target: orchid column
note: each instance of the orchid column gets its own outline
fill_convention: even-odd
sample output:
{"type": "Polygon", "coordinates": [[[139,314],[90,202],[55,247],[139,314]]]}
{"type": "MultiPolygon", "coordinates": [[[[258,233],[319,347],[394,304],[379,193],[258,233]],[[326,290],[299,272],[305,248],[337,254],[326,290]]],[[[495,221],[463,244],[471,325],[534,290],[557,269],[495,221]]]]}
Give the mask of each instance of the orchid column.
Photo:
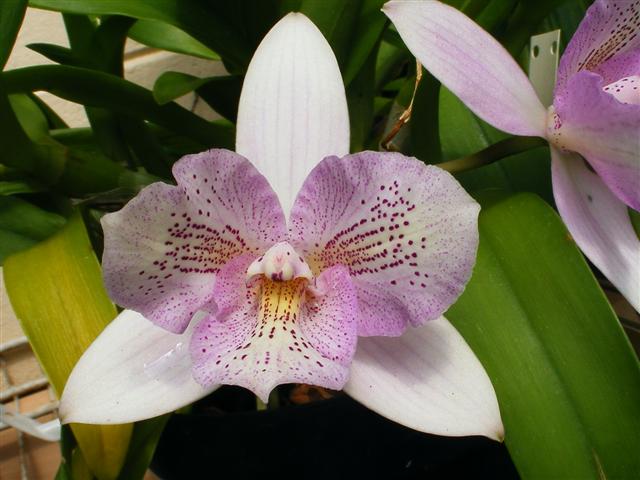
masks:
{"type": "Polygon", "coordinates": [[[366,152],[348,155],[349,123],[345,93],[336,59],[319,30],[302,14],[288,14],[267,34],[252,60],[243,86],[237,125],[237,152],[214,150],[184,157],[172,168],[178,186],[157,183],[146,188],[120,211],[104,216],[105,246],[103,265],[106,285],[113,299],[126,309],[87,350],[69,379],[59,409],[64,422],[123,423],[159,415],[195,401],[224,384],[245,386],[266,401],[271,390],[282,383],[303,382],[344,391],[381,414],[418,430],[445,435],[484,435],[498,440],[503,434],[495,393],[485,371],[460,335],[441,315],[459,297],[471,275],[478,242],[477,218],[479,206],[447,172],[399,154],[366,152]]]}

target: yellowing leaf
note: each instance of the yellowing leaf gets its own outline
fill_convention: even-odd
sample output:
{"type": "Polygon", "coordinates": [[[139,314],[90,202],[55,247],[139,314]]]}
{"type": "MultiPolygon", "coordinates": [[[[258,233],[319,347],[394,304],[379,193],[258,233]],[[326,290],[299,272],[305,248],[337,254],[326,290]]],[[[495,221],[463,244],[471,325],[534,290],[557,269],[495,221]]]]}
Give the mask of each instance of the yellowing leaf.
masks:
{"type": "MultiPolygon", "coordinates": [[[[36,355],[56,392],[60,395],[67,379],[78,359],[95,338],[116,315],[117,311],[108,297],[102,282],[101,271],[80,216],[76,215],[57,234],[29,249],[13,255],[7,259],[4,265],[4,278],[11,303],[36,355]]],[[[99,479],[115,479],[122,468],[132,431],[132,425],[100,426],[73,424],[72,429],[88,466],[99,479]]]]}

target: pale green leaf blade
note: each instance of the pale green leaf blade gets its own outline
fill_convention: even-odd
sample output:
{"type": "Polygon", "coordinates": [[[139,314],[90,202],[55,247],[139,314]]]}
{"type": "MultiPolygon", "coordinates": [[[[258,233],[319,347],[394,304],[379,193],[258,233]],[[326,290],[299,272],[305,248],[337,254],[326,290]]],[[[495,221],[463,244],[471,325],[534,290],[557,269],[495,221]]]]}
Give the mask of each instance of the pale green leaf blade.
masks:
{"type": "Polygon", "coordinates": [[[153,95],[157,103],[161,105],[168,103],[196,89],[210,81],[210,78],[200,78],[187,74],[179,72],[167,71],[160,75],[156,81],[153,88],[153,95]]]}
{"type": "Polygon", "coordinates": [[[505,442],[520,473],[525,478],[635,478],[640,470],[640,365],[615,315],[582,256],[556,213],[535,195],[521,194],[513,197],[484,202],[480,220],[480,247],[473,277],[459,301],[448,311],[447,316],[463,335],[488,371],[497,392],[506,433],[505,442]]]}
{"type": "Polygon", "coordinates": [[[220,60],[220,57],[213,51],[180,29],[167,23],[153,20],[138,20],[129,31],[129,37],[143,44],[151,47],[211,60],[220,60]]]}
{"type": "MultiPolygon", "coordinates": [[[[28,248],[51,235],[63,226],[65,222],[65,218],[54,213],[48,212],[20,198],[8,196],[0,196],[0,265],[9,255],[28,248]]],[[[2,184],[7,182],[0,182],[0,189],[2,184]]]]}
{"type": "MultiPolygon", "coordinates": [[[[103,286],[100,268],[88,238],[81,216],[74,216],[60,232],[30,249],[11,256],[4,264],[4,278],[11,303],[33,350],[56,392],[60,394],[73,367],[84,351],[101,331],[116,315],[116,309],[109,299],[103,286]]],[[[111,426],[71,425],[87,463],[99,479],[112,479],[116,477],[124,462],[133,426],[129,425],[111,426]]]]}

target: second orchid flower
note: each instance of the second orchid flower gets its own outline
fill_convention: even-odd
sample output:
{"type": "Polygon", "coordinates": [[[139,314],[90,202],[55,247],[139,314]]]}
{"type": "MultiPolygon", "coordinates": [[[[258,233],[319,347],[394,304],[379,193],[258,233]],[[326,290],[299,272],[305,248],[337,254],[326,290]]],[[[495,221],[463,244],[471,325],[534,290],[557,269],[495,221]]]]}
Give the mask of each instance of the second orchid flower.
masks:
{"type": "Polygon", "coordinates": [[[509,134],[545,137],[551,145],[553,190],[558,209],[573,238],[585,254],[620,291],[636,309],[640,312],[640,241],[632,226],[627,207],[640,210],[640,2],[636,0],[596,0],[587,12],[561,59],[552,107],[544,108],[524,73],[502,45],[462,13],[454,8],[434,0],[414,1],[395,0],[385,4],[384,9],[410,50],[426,68],[482,119],[509,134]]]}

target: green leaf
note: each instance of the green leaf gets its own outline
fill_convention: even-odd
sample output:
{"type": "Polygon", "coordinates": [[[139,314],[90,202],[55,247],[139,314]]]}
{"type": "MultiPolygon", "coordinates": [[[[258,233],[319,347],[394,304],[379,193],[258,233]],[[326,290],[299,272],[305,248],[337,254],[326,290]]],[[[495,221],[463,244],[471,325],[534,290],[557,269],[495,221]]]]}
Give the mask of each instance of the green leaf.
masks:
{"type": "Polygon", "coordinates": [[[169,418],[170,414],[139,422],[134,425],[134,429],[125,463],[119,476],[119,480],[127,480],[142,479],[151,461],[160,437],[169,418]]]}
{"type": "Polygon", "coordinates": [[[36,103],[47,119],[50,129],[57,129],[68,128],[68,126],[64,120],[44,101],[38,96],[32,93],[28,94],[28,95],[34,103],[36,103]]]}
{"type": "Polygon", "coordinates": [[[496,28],[500,26],[509,16],[515,8],[519,0],[501,0],[499,1],[492,1],[487,5],[482,10],[475,18],[475,22],[488,32],[495,33],[496,28]]]}
{"type": "Polygon", "coordinates": [[[68,425],[63,425],[61,429],[60,447],[61,453],[61,462],[56,474],[55,480],[74,480],[71,471],[72,453],[76,443],[75,439],[68,425]]]}
{"type": "Polygon", "coordinates": [[[85,61],[71,50],[71,49],[54,44],[42,43],[35,43],[27,45],[26,47],[42,55],[53,62],[73,66],[85,66],[85,61]]]}
{"type": "Polygon", "coordinates": [[[427,71],[423,71],[423,76],[415,96],[410,124],[410,130],[411,150],[413,155],[427,163],[433,164],[441,162],[441,151],[439,127],[439,96],[440,82],[427,71]]]}
{"type": "Polygon", "coordinates": [[[380,11],[385,1],[383,0],[363,0],[360,11],[352,31],[352,35],[343,72],[343,76],[345,85],[350,85],[355,79],[363,68],[367,68],[366,63],[373,51],[378,49],[379,42],[387,24],[387,17],[380,11]]]}
{"type": "MultiPolygon", "coordinates": [[[[58,180],[65,166],[66,161],[64,149],[56,149],[55,142],[46,144],[48,138],[44,137],[45,144],[35,144],[22,127],[5,92],[1,76],[0,78],[0,123],[4,126],[0,131],[0,142],[4,148],[0,163],[6,168],[38,177],[45,184],[53,184],[58,180]]],[[[20,109],[26,105],[21,98],[13,98],[22,118],[31,128],[29,133],[41,139],[39,128],[35,125],[28,124],[29,117],[33,112],[31,108],[20,109]]]]}
{"type": "Polygon", "coordinates": [[[94,476],[92,471],[85,458],[80,447],[74,449],[72,453],[71,460],[71,477],[75,480],[93,480],[94,476]]]}
{"type": "Polygon", "coordinates": [[[27,4],[27,0],[5,0],[0,9],[0,71],[4,68],[11,52],[17,35],[23,20],[26,10],[27,4]]]}
{"type": "Polygon", "coordinates": [[[62,459],[56,475],[55,480],[94,480],[94,476],[91,472],[78,446],[75,438],[69,425],[62,425],[61,432],[60,446],[62,459]]]}
{"type": "Polygon", "coordinates": [[[60,465],[56,475],[55,480],[94,480],[94,476],[91,472],[78,446],[75,438],[69,425],[63,425],[61,429],[61,434],[60,445],[62,457],[60,465]]]}
{"type": "Polygon", "coordinates": [[[299,11],[309,17],[321,31],[330,44],[339,63],[345,85],[349,85],[356,77],[378,43],[386,24],[386,18],[380,10],[384,2],[383,0],[355,0],[346,2],[342,0],[301,0],[299,7],[299,11]]]}
{"type": "MultiPolygon", "coordinates": [[[[4,128],[0,130],[0,136],[4,149],[3,154],[0,158],[0,163],[17,171],[25,173],[38,180],[44,185],[52,186],[73,197],[112,189],[135,180],[138,174],[110,161],[99,150],[89,149],[84,146],[67,147],[48,136],[41,135],[39,130],[30,125],[38,141],[37,145],[30,139],[22,128],[4,91],[4,74],[0,78],[0,120],[4,128]]],[[[40,115],[27,104],[19,100],[16,104],[19,112],[25,122],[31,114],[36,118],[40,115]]],[[[152,98],[150,102],[155,105],[152,98]]]]}
{"type": "Polygon", "coordinates": [[[157,79],[153,87],[153,95],[156,100],[161,106],[195,90],[210,81],[210,78],[201,78],[179,72],[168,71],[161,74],[157,79]]]}
{"type": "Polygon", "coordinates": [[[67,13],[62,14],[70,45],[75,52],[86,60],[87,55],[92,47],[93,39],[95,32],[98,27],[98,18],[84,15],[79,15],[67,13]]]}
{"type": "Polygon", "coordinates": [[[128,116],[121,115],[119,119],[119,124],[125,139],[137,158],[139,164],[143,166],[146,171],[162,178],[171,179],[171,166],[174,161],[164,150],[144,120],[128,116]]]}
{"type": "Polygon", "coordinates": [[[195,90],[200,97],[219,114],[232,121],[236,120],[243,79],[240,75],[229,75],[213,77],[200,78],[180,72],[164,72],[156,81],[153,88],[153,96],[159,104],[164,104],[190,92],[195,90]]]}
{"type": "MultiPolygon", "coordinates": [[[[482,150],[500,140],[505,139],[507,135],[478,118],[452,93],[445,87],[441,85],[439,99],[439,124],[440,140],[442,151],[442,159],[446,161],[466,156],[482,150]]],[[[496,163],[456,176],[466,189],[472,191],[495,188],[513,191],[509,182],[502,163],[496,163]]]]}
{"type": "Polygon", "coordinates": [[[220,60],[220,57],[213,51],[180,29],[167,23],[151,20],[138,20],[129,31],[129,37],[140,43],[151,47],[165,50],[211,60],[220,60]]]}
{"type": "Polygon", "coordinates": [[[408,107],[411,101],[415,87],[415,75],[407,75],[409,76],[399,78],[385,86],[385,91],[388,91],[395,95],[391,104],[389,113],[382,133],[383,137],[381,141],[388,142],[387,138],[392,132],[397,131],[387,148],[396,151],[400,151],[407,155],[412,155],[410,136],[411,122],[402,124],[398,131],[398,121],[408,107]]]}
{"type": "Polygon", "coordinates": [[[21,93],[44,90],[71,101],[91,106],[100,107],[139,118],[143,118],[175,132],[180,133],[199,141],[205,145],[232,148],[234,143],[234,134],[231,128],[207,121],[174,103],[159,106],[149,91],[139,86],[115,76],[83,68],[54,65],[43,65],[13,70],[3,73],[6,89],[11,93],[21,93]]]}
{"type": "Polygon", "coordinates": [[[207,4],[196,0],[36,0],[31,0],[29,6],[68,13],[88,15],[123,15],[139,19],[158,21],[172,25],[187,33],[220,55],[231,71],[245,71],[253,51],[237,30],[231,27],[228,21],[218,11],[228,7],[227,2],[207,4]]]}
{"type": "MultiPolygon", "coordinates": [[[[404,65],[408,64],[412,57],[404,45],[399,47],[389,42],[383,40],[380,45],[378,52],[376,67],[376,73],[375,88],[377,92],[381,92],[387,84],[396,78],[401,72],[404,65]]],[[[392,32],[388,28],[385,33],[392,32]]]]}
{"type": "MultiPolygon", "coordinates": [[[[90,47],[86,54],[88,66],[92,63],[100,70],[122,77],[124,70],[123,63],[124,49],[127,38],[128,31],[135,22],[133,18],[122,16],[111,16],[102,20],[92,36],[90,47]]],[[[73,45],[75,51],[79,50],[77,46],[73,45]]]]}
{"type": "Polygon", "coordinates": [[[230,75],[226,76],[210,77],[209,81],[201,86],[196,90],[198,94],[207,104],[219,114],[232,122],[236,121],[239,102],[243,81],[243,77],[239,75],[230,75]]]}
{"type": "Polygon", "coordinates": [[[59,150],[65,161],[63,171],[56,180],[52,187],[70,197],[76,198],[99,192],[110,190],[129,183],[142,176],[149,178],[148,183],[158,179],[152,176],[129,170],[105,157],[98,147],[92,147],[88,145],[77,145],[67,148],[62,145],[55,145],[55,151],[59,150]]]}
{"type": "Polygon", "coordinates": [[[346,90],[350,121],[350,135],[351,151],[361,151],[368,148],[375,148],[376,145],[369,146],[369,138],[373,121],[375,86],[375,82],[376,50],[372,50],[364,66],[359,72],[346,90]]]}
{"type": "Polygon", "coordinates": [[[23,130],[32,141],[38,141],[48,136],[49,126],[47,118],[35,102],[26,94],[9,95],[9,101],[23,130]]]}
{"type": "MultiPolygon", "coordinates": [[[[140,165],[152,174],[164,177],[170,177],[170,165],[174,162],[164,151],[148,128],[143,119],[110,111],[111,110],[86,106],[86,111],[94,133],[106,155],[116,160],[134,167],[140,165]]],[[[90,20],[81,16],[65,15],[65,21],[74,52],[83,55],[86,66],[123,78],[123,65],[124,47],[129,29],[135,22],[133,18],[116,15],[103,19],[98,27],[92,30],[90,20]],[[88,40],[89,46],[84,45],[88,40]]]]}
{"type": "Polygon", "coordinates": [[[573,36],[578,26],[584,17],[587,9],[591,4],[593,0],[572,0],[574,1],[561,3],[556,9],[552,11],[549,15],[540,25],[538,29],[535,33],[542,33],[558,29],[561,31],[560,52],[564,50],[573,36]]]}
{"type": "Polygon", "coordinates": [[[640,212],[638,212],[630,208],[628,208],[629,215],[631,220],[631,223],[637,235],[640,237],[640,212]]]}
{"type": "Polygon", "coordinates": [[[473,276],[464,293],[446,315],[466,339],[485,367],[496,389],[506,433],[505,442],[522,478],[635,478],[640,470],[640,365],[612,309],[581,254],[556,213],[535,195],[520,194],[509,198],[484,199],[479,222],[480,246],[473,276]]]}
{"type": "Polygon", "coordinates": [[[497,37],[512,55],[518,55],[527,44],[531,36],[538,31],[542,22],[549,14],[567,0],[539,0],[535,2],[522,1],[518,3],[518,7],[510,19],[505,33],[497,37]]]}
{"type": "Polygon", "coordinates": [[[38,158],[35,146],[21,126],[8,97],[2,74],[0,77],[0,126],[0,143],[3,148],[2,155],[0,158],[0,162],[4,165],[20,169],[31,170],[35,168],[38,163],[38,158]]]}
{"type": "Polygon", "coordinates": [[[462,11],[468,16],[473,19],[477,17],[483,9],[487,7],[492,1],[496,3],[503,1],[503,0],[445,0],[443,2],[456,8],[462,11]]]}
{"type": "MultiPolygon", "coordinates": [[[[80,216],[76,215],[68,221],[65,227],[52,237],[28,250],[13,255],[6,260],[3,270],[6,288],[12,305],[33,350],[56,392],[60,394],[71,371],[84,351],[104,328],[117,314],[115,307],[108,298],[102,280],[101,271],[80,216]]],[[[106,426],[71,424],[72,429],[87,463],[94,474],[100,479],[115,479],[124,462],[132,428],[131,424],[106,426]]]]}
{"type": "Polygon", "coordinates": [[[66,222],[65,218],[57,214],[48,212],[28,202],[16,197],[6,196],[0,196],[0,265],[11,254],[25,249],[50,236],[62,227],[66,222]]]}
{"type": "MultiPolygon", "coordinates": [[[[205,150],[207,146],[184,136],[178,135],[168,130],[152,124],[150,128],[154,133],[164,148],[176,158],[178,158],[186,154],[205,150]]],[[[89,155],[93,152],[99,151],[99,147],[96,143],[90,128],[65,128],[50,131],[52,138],[64,145],[77,149],[81,149],[89,155]]]]}
{"type": "Polygon", "coordinates": [[[16,180],[0,180],[0,196],[8,196],[17,194],[32,193],[40,192],[44,190],[43,186],[30,181],[16,180]]]}
{"type": "MultiPolygon", "coordinates": [[[[119,77],[123,77],[123,63],[124,47],[129,29],[134,22],[131,18],[119,16],[109,17],[96,26],[88,16],[65,14],[64,19],[72,50],[82,61],[80,66],[112,74],[119,77]]],[[[125,138],[125,133],[122,127],[120,115],[106,109],[85,106],[87,117],[97,140],[106,156],[116,161],[135,168],[136,163],[125,138]]]]}
{"type": "Polygon", "coordinates": [[[357,20],[362,1],[360,0],[353,1],[333,0],[301,0],[299,7],[299,11],[308,17],[318,28],[323,34],[331,46],[342,72],[344,71],[345,65],[348,60],[349,43],[352,37],[353,27],[357,20]]]}
{"type": "MultiPolygon", "coordinates": [[[[514,192],[526,191],[538,194],[551,203],[553,202],[550,173],[550,158],[548,148],[544,147],[505,158],[498,162],[470,171],[455,175],[467,190],[474,191],[489,189],[499,189],[514,192]]],[[[439,106],[439,129],[443,160],[450,160],[466,156],[482,150],[495,143],[509,137],[505,133],[498,130],[477,117],[456,97],[442,85],[440,89],[439,106]]]]}
{"type": "Polygon", "coordinates": [[[483,149],[494,143],[507,137],[508,135],[498,130],[477,117],[452,93],[443,85],[440,89],[439,106],[440,118],[440,139],[443,155],[443,160],[449,160],[468,155],[483,149]]]}

